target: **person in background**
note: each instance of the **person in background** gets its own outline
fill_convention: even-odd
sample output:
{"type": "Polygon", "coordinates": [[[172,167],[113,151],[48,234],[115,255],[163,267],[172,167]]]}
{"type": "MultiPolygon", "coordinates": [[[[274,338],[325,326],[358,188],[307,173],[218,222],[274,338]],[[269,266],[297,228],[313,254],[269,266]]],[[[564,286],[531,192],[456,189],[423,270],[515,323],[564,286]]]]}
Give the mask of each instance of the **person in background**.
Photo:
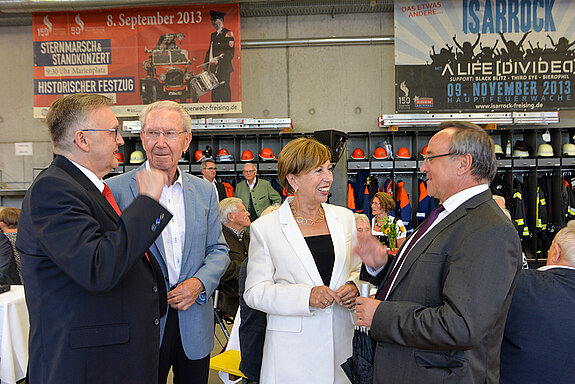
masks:
{"type": "Polygon", "coordinates": [[[247,305],[268,314],[260,379],[262,383],[284,382],[289,383],[347,383],[348,379],[340,366],[352,353],[353,322],[350,311],[358,294],[356,283],[360,266],[359,260],[351,255],[351,248],[356,239],[355,221],[352,212],[346,208],[325,204],[333,180],[330,150],[315,139],[304,137],[290,141],[282,150],[278,158],[278,177],[283,187],[295,195],[287,199],[278,210],[261,217],[252,223],[250,230],[251,236],[244,299],[247,305]]]}
{"type": "Polygon", "coordinates": [[[278,192],[272,187],[270,182],[257,177],[257,173],[255,165],[252,163],[246,163],[243,168],[243,174],[245,178],[245,181],[240,182],[236,185],[235,196],[241,199],[250,214],[250,218],[254,221],[260,216],[264,209],[273,204],[282,204],[282,199],[278,192]]]}
{"type": "Polygon", "coordinates": [[[547,383],[560,384],[575,383],[575,221],[570,221],[565,228],[561,229],[555,237],[548,252],[547,265],[536,270],[524,270],[520,273],[507,318],[501,350],[501,369],[500,380],[501,384],[518,383],[547,383]]]}
{"type": "MultiPolygon", "coordinates": [[[[247,378],[247,384],[252,383],[258,383],[260,379],[260,374],[267,320],[266,319],[266,313],[249,307],[243,298],[243,294],[245,290],[245,283],[247,275],[247,259],[245,259],[241,266],[239,274],[239,290],[240,312],[239,338],[241,354],[241,359],[239,369],[247,378]]],[[[280,204],[273,204],[265,209],[261,214],[264,216],[280,208],[280,204]]]]}
{"type": "Polygon", "coordinates": [[[211,34],[209,47],[206,53],[204,62],[207,70],[214,73],[220,83],[220,85],[212,91],[211,98],[212,102],[231,102],[231,92],[230,81],[233,70],[232,60],[234,56],[234,47],[235,41],[233,32],[224,27],[224,18],[226,14],[223,12],[211,10],[210,15],[211,21],[215,31],[211,34]]]}
{"type": "Polygon", "coordinates": [[[200,166],[202,175],[203,175],[203,179],[211,183],[214,187],[219,201],[221,201],[226,198],[226,191],[224,185],[216,180],[216,173],[217,173],[215,161],[209,159],[203,161],[200,166]]]}
{"type": "Polygon", "coordinates": [[[120,211],[102,178],[118,165],[116,154],[123,141],[119,133],[119,123],[110,107],[111,99],[93,94],[73,94],[53,102],[46,117],[55,157],[51,165],[37,176],[24,197],[18,228],[16,246],[21,256],[21,267],[30,322],[28,384],[60,383],[156,383],[158,373],[158,354],[160,335],[160,319],[166,311],[166,297],[159,265],[154,259],[145,257],[148,249],[173,217],[158,201],[166,180],[161,172],[143,169],[135,175],[139,191],[133,202],[120,211]]]}
{"type": "Polygon", "coordinates": [[[361,213],[354,213],[354,215],[356,222],[356,228],[358,241],[362,241],[363,238],[371,236],[371,230],[369,218],[365,214],[361,213]]]}
{"type": "Polygon", "coordinates": [[[16,262],[13,249],[10,241],[6,235],[0,232],[0,284],[3,285],[22,284],[18,274],[16,262]]]}
{"type": "Polygon", "coordinates": [[[248,229],[251,223],[249,215],[241,199],[234,197],[224,199],[219,203],[220,217],[222,225],[222,231],[229,248],[230,264],[222,276],[220,282],[220,301],[217,306],[227,315],[233,317],[236,313],[239,305],[238,286],[238,278],[243,261],[247,258],[250,238],[248,229]]]}
{"type": "MultiPolygon", "coordinates": [[[[497,204],[502,210],[507,218],[511,221],[513,222],[512,217],[510,212],[506,207],[505,199],[503,196],[499,195],[493,195],[493,198],[497,204]]],[[[529,269],[528,261],[524,252],[522,252],[522,269],[529,269]]]]}
{"type": "Polygon", "coordinates": [[[13,207],[7,207],[0,210],[0,229],[6,236],[10,241],[12,248],[18,274],[18,278],[14,284],[22,284],[21,269],[20,260],[20,256],[18,252],[15,247],[15,244],[17,236],[18,218],[19,220],[20,210],[13,207]]]}
{"type": "Polygon", "coordinates": [[[483,383],[494,384],[499,382],[499,355],[507,311],[511,302],[516,276],[520,268],[520,241],[516,230],[492,198],[489,185],[497,170],[493,141],[481,127],[465,122],[445,122],[440,125],[440,131],[431,138],[420,170],[426,174],[428,193],[441,203],[398,251],[392,267],[384,276],[377,273],[387,263],[386,257],[370,242],[359,243],[357,252],[380,285],[375,299],[360,297],[356,299],[356,313],[358,326],[371,327],[371,337],[377,341],[374,365],[374,384],[391,383],[483,383]]]}
{"type": "Polygon", "coordinates": [[[388,237],[384,230],[383,226],[388,222],[395,223],[397,235],[396,242],[396,248],[400,247],[406,240],[406,230],[402,220],[398,218],[397,221],[390,214],[395,208],[395,202],[392,196],[384,192],[377,192],[373,197],[371,203],[371,208],[373,216],[372,221],[372,234],[378,237],[384,243],[389,246],[389,242],[388,237]]]}
{"type": "MultiPolygon", "coordinates": [[[[161,339],[159,375],[159,384],[166,383],[169,370],[173,368],[174,382],[195,383],[208,383],[210,353],[214,345],[214,309],[212,296],[219,283],[221,277],[229,264],[228,248],[222,233],[216,192],[211,184],[187,173],[181,172],[178,167],[178,162],[184,151],[188,149],[191,138],[191,118],[183,107],[176,102],[164,100],[147,105],[140,115],[141,129],[140,137],[148,160],[139,168],[159,170],[167,179],[159,199],[175,216],[151,248],[151,253],[161,266],[167,293],[169,309],[167,315],[161,320],[161,339]]],[[[137,170],[112,178],[108,182],[120,208],[127,206],[137,197],[138,189],[135,179],[137,170]]]]}

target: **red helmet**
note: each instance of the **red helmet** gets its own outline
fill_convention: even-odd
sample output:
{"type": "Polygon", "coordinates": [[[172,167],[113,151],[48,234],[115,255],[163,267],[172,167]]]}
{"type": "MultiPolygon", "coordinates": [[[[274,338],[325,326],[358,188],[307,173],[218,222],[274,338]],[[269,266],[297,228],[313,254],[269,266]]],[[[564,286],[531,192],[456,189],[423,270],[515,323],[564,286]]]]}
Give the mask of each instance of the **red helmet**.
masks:
{"type": "Polygon", "coordinates": [[[217,156],[224,156],[222,155],[228,156],[229,154],[229,152],[224,148],[223,148],[218,151],[217,156]]]}
{"type": "Polygon", "coordinates": [[[274,155],[272,150],[266,147],[264,148],[263,148],[259,155],[261,159],[266,160],[274,160],[276,159],[274,155]]]}
{"type": "Polygon", "coordinates": [[[397,153],[397,157],[399,158],[406,159],[410,159],[411,157],[409,150],[405,147],[401,147],[398,151],[397,153]]]}
{"type": "Polygon", "coordinates": [[[357,148],[353,151],[352,158],[355,159],[365,159],[365,156],[363,150],[359,148],[357,148]]]}
{"type": "Polygon", "coordinates": [[[254,157],[253,153],[249,150],[245,150],[242,154],[241,160],[244,161],[250,161],[254,159],[254,157]]]}
{"type": "Polygon", "coordinates": [[[122,153],[118,152],[116,154],[117,159],[119,163],[123,163],[124,162],[124,158],[122,153]]]}
{"type": "Polygon", "coordinates": [[[197,150],[195,153],[195,158],[196,162],[199,162],[206,158],[202,150],[197,150]]]}
{"type": "Polygon", "coordinates": [[[426,145],[426,147],[425,145],[421,151],[421,155],[423,156],[426,156],[427,154],[428,145],[426,145]]]}
{"type": "Polygon", "coordinates": [[[381,147],[378,147],[375,151],[373,157],[377,159],[386,159],[387,157],[387,153],[385,149],[381,147]]]}

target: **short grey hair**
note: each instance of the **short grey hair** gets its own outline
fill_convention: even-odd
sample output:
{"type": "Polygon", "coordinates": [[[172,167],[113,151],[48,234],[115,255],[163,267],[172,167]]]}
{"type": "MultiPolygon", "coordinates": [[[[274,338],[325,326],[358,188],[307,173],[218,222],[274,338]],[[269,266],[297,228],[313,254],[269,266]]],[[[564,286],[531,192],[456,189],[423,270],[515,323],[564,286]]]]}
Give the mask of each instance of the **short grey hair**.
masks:
{"type": "Polygon", "coordinates": [[[461,121],[447,121],[440,124],[440,130],[451,128],[455,128],[455,133],[451,136],[449,152],[455,155],[461,155],[470,154],[472,158],[471,172],[478,181],[485,179],[491,182],[495,177],[497,170],[497,163],[494,148],[494,143],[485,130],[475,124],[461,121]]]}
{"type": "Polygon", "coordinates": [[[202,162],[200,166],[201,171],[202,170],[206,168],[207,168],[207,163],[211,163],[215,165],[216,164],[214,160],[210,159],[207,159],[203,161],[202,162]]]}
{"type": "Polygon", "coordinates": [[[555,237],[552,244],[558,243],[561,248],[562,252],[562,256],[569,266],[575,267],[575,220],[572,220],[567,223],[567,226],[560,230],[555,237]]]}
{"type": "Polygon", "coordinates": [[[242,199],[235,197],[230,197],[228,198],[224,198],[219,204],[220,220],[222,224],[226,224],[230,221],[228,217],[229,213],[235,213],[243,203],[242,199]]]}
{"type": "Polygon", "coordinates": [[[367,215],[362,213],[359,213],[355,212],[354,215],[356,222],[359,221],[363,221],[367,223],[369,225],[371,225],[370,221],[367,215]]]}
{"type": "Polygon", "coordinates": [[[190,116],[186,110],[179,104],[173,101],[169,100],[161,100],[148,105],[143,109],[140,115],[139,122],[140,120],[141,130],[145,130],[146,120],[148,113],[154,110],[164,110],[175,111],[179,113],[181,118],[181,128],[187,132],[191,132],[191,120],[190,116]]]}

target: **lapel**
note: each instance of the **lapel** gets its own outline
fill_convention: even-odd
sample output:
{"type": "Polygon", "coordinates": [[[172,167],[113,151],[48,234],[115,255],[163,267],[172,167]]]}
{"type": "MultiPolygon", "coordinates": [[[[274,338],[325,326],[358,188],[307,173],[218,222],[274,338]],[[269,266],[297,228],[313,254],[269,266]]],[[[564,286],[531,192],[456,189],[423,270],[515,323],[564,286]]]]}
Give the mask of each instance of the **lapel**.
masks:
{"type": "Polygon", "coordinates": [[[330,288],[333,290],[337,289],[341,284],[340,278],[345,266],[346,256],[346,238],[344,228],[339,216],[331,209],[332,207],[326,204],[322,204],[325,214],[325,219],[327,223],[332,240],[334,248],[335,259],[330,282],[330,288]]]}
{"type": "Polygon", "coordinates": [[[292,248],[294,254],[302,263],[310,278],[316,286],[322,286],[323,282],[315,263],[315,261],[299,228],[292,214],[289,203],[294,197],[290,197],[283,203],[279,210],[279,217],[281,229],[287,241],[292,248]]]}
{"type": "Polygon", "coordinates": [[[472,209],[487,201],[492,198],[490,190],[488,190],[473,197],[462,204],[458,207],[422,237],[420,238],[418,243],[414,245],[407,256],[405,261],[399,272],[397,277],[393,285],[390,290],[390,294],[391,294],[400,281],[404,278],[412,266],[421,256],[425,250],[440,233],[448,228],[463,217],[467,215],[467,210],[472,209]]]}
{"type": "MultiPolygon", "coordinates": [[[[197,206],[196,198],[201,198],[198,193],[194,184],[191,183],[191,176],[182,172],[182,187],[184,198],[185,220],[185,237],[182,258],[181,273],[188,270],[187,264],[193,262],[194,258],[186,254],[193,251],[192,245],[194,234],[194,218],[196,214],[197,206]]],[[[206,220],[204,217],[200,219],[206,220]]],[[[213,186],[211,186],[212,190],[213,186]]]]}
{"type": "Polygon", "coordinates": [[[53,165],[63,170],[71,176],[81,187],[85,189],[88,193],[98,204],[110,218],[115,223],[117,223],[119,219],[118,215],[102,193],[98,190],[91,180],[86,177],[82,171],[66,158],[58,155],[52,162],[53,165]]]}

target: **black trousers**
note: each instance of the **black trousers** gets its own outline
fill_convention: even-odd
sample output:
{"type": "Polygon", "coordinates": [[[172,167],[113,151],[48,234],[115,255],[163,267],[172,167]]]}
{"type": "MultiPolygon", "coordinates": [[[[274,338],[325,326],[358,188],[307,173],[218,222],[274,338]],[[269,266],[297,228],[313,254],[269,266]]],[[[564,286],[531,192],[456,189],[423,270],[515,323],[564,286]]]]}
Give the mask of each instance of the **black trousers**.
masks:
{"type": "Polygon", "coordinates": [[[160,350],[159,369],[159,384],[166,384],[170,367],[173,367],[173,384],[208,384],[210,355],[198,360],[190,360],[186,355],[181,340],[179,325],[178,311],[169,307],[162,343],[160,350]]]}

